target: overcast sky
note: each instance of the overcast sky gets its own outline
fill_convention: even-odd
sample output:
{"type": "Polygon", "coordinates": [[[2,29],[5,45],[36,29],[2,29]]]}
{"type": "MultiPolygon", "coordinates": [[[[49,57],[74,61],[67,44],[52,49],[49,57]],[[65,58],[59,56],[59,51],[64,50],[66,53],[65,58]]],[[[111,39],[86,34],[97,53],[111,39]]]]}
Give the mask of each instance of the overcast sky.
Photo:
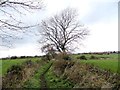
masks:
{"type": "MultiPolygon", "coordinates": [[[[45,8],[41,11],[26,15],[24,19],[28,22],[33,24],[34,23],[40,23],[41,21],[42,20],[51,16],[55,14],[68,7],[75,8],[78,10],[79,14],[79,20],[86,26],[87,26],[90,31],[90,35],[82,42],[83,44],[84,45],[79,45],[80,49],[75,52],[83,52],[108,51],[117,51],[118,49],[118,0],[44,0],[44,2],[45,8]]],[[[14,47],[12,48],[8,48],[0,47],[0,57],[4,57],[18,55],[16,56],[27,55],[32,55],[32,56],[36,55],[40,55],[42,54],[39,48],[40,48],[40,45],[38,45],[37,41],[39,37],[31,33],[27,34],[23,34],[23,39],[14,41],[14,47]]],[[[34,28],[30,31],[35,32],[40,28],[36,27],[38,28],[34,28]]]]}

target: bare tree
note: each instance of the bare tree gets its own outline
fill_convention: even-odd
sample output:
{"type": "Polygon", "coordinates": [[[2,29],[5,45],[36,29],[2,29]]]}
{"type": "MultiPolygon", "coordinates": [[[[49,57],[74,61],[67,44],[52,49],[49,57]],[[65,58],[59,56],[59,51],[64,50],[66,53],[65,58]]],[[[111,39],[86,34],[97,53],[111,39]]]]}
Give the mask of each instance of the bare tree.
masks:
{"type": "Polygon", "coordinates": [[[25,32],[25,30],[31,27],[37,26],[35,25],[27,25],[23,23],[20,19],[18,19],[17,15],[25,15],[25,13],[23,11],[29,12],[33,10],[39,10],[43,8],[43,5],[41,0],[0,0],[0,17],[1,15],[0,20],[0,39],[1,43],[0,41],[0,46],[11,46],[12,43],[10,43],[11,40],[19,37],[18,34],[18,33],[25,32]]]}
{"type": "MultiPolygon", "coordinates": [[[[72,49],[75,44],[72,43],[80,42],[80,40],[84,39],[87,34],[88,36],[88,30],[84,25],[80,24],[78,16],[77,11],[76,9],[68,8],[64,10],[60,13],[52,17],[47,20],[42,21],[41,29],[40,32],[42,36],[42,41],[43,39],[42,43],[45,42],[43,43],[48,43],[54,45],[54,46],[58,52],[66,52],[70,49],[72,49]]],[[[41,39],[40,42],[41,44],[41,39]]]]}

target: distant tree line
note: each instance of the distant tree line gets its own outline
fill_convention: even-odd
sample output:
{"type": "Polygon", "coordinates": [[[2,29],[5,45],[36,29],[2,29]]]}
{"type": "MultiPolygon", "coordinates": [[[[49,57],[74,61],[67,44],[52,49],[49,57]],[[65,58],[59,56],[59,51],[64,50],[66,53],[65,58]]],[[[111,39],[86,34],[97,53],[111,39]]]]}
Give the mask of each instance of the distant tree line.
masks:
{"type": "MultiPolygon", "coordinates": [[[[36,56],[13,56],[9,57],[1,58],[2,60],[13,59],[18,59],[31,58],[37,57],[40,58],[45,56],[34,55],[36,56]]],[[[100,55],[107,54],[119,54],[120,52],[120,51],[109,51],[107,52],[94,52],[82,53],[77,53],[80,54],[96,54],[100,55]]]]}
{"type": "Polygon", "coordinates": [[[36,56],[14,56],[2,58],[2,60],[14,59],[18,59],[31,58],[38,57],[39,58],[43,56],[39,56],[35,55],[36,56]]]}
{"type": "Polygon", "coordinates": [[[77,53],[80,54],[96,54],[101,55],[106,54],[110,55],[108,54],[116,54],[120,53],[120,51],[107,51],[105,52],[94,52],[82,53],[77,53]]]}

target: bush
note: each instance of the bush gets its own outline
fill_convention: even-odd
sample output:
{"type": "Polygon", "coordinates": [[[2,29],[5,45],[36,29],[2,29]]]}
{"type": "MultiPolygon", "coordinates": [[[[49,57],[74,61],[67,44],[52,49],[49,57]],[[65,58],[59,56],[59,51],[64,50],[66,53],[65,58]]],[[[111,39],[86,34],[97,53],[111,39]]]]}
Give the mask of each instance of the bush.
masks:
{"type": "Polygon", "coordinates": [[[20,70],[21,72],[23,68],[21,65],[12,65],[14,66],[10,66],[12,67],[8,69],[7,72],[7,73],[12,72],[14,74],[19,74],[20,70]]]}
{"type": "Polygon", "coordinates": [[[53,64],[54,73],[58,76],[62,75],[64,73],[65,69],[67,69],[71,68],[74,64],[75,63],[71,61],[59,60],[60,61],[55,61],[53,64]]]}
{"type": "Polygon", "coordinates": [[[48,59],[49,61],[52,59],[51,55],[47,54],[45,56],[47,61],[48,59]]]}
{"type": "Polygon", "coordinates": [[[24,73],[23,68],[23,66],[19,65],[15,65],[11,66],[7,71],[7,75],[6,73],[4,80],[3,78],[3,87],[14,87],[14,86],[17,82],[19,85],[19,80],[20,82],[23,78],[24,73]]]}
{"type": "Polygon", "coordinates": [[[44,60],[42,61],[46,60],[45,55],[41,57],[41,60],[44,60]]]}
{"type": "Polygon", "coordinates": [[[45,55],[41,57],[41,60],[47,61],[48,59],[50,62],[51,58],[49,55],[45,55]]]}
{"type": "Polygon", "coordinates": [[[79,57],[76,59],[87,60],[87,58],[83,55],[79,57]]]}
{"type": "Polygon", "coordinates": [[[34,64],[35,63],[30,60],[26,60],[28,61],[25,61],[24,65],[25,63],[25,67],[26,66],[29,68],[33,66],[34,64]]]}
{"type": "Polygon", "coordinates": [[[77,64],[79,63],[74,63],[74,65],[68,69],[66,69],[64,73],[64,77],[68,77],[66,78],[74,84],[76,83],[80,83],[81,80],[82,82],[82,77],[86,74],[84,70],[84,72],[85,74],[82,73],[83,70],[81,70],[85,68],[81,66],[83,65],[77,64]]]}
{"type": "Polygon", "coordinates": [[[35,55],[34,57],[40,57],[36,55],[35,55]]]}
{"type": "Polygon", "coordinates": [[[61,58],[64,60],[71,60],[71,57],[69,55],[65,55],[61,58]]]}
{"type": "Polygon", "coordinates": [[[26,58],[26,56],[20,56],[21,59],[26,58]]]}
{"type": "Polygon", "coordinates": [[[98,59],[98,57],[92,55],[90,58],[91,59],[98,59]]]}
{"type": "Polygon", "coordinates": [[[17,59],[17,56],[12,56],[11,59],[17,59]]]}
{"type": "Polygon", "coordinates": [[[55,59],[60,60],[71,60],[71,57],[66,53],[60,53],[56,55],[55,59]]]}
{"type": "Polygon", "coordinates": [[[56,74],[58,76],[62,74],[63,74],[64,71],[67,65],[67,61],[63,60],[58,60],[60,61],[56,61],[53,65],[54,69],[54,71],[56,74]]]}

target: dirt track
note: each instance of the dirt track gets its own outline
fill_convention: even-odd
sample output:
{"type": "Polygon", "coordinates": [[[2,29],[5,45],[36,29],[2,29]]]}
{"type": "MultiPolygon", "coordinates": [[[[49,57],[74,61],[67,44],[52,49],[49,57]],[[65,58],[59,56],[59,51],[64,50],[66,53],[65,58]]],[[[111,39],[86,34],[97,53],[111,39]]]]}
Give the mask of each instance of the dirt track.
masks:
{"type": "Polygon", "coordinates": [[[40,78],[41,82],[40,85],[41,83],[41,88],[48,88],[47,83],[45,77],[45,75],[41,75],[40,78]]]}
{"type": "Polygon", "coordinates": [[[41,88],[46,88],[46,89],[50,87],[47,86],[47,82],[45,78],[45,75],[52,65],[53,64],[51,64],[40,77],[40,82],[41,80],[40,85],[41,83],[41,88]]]}

